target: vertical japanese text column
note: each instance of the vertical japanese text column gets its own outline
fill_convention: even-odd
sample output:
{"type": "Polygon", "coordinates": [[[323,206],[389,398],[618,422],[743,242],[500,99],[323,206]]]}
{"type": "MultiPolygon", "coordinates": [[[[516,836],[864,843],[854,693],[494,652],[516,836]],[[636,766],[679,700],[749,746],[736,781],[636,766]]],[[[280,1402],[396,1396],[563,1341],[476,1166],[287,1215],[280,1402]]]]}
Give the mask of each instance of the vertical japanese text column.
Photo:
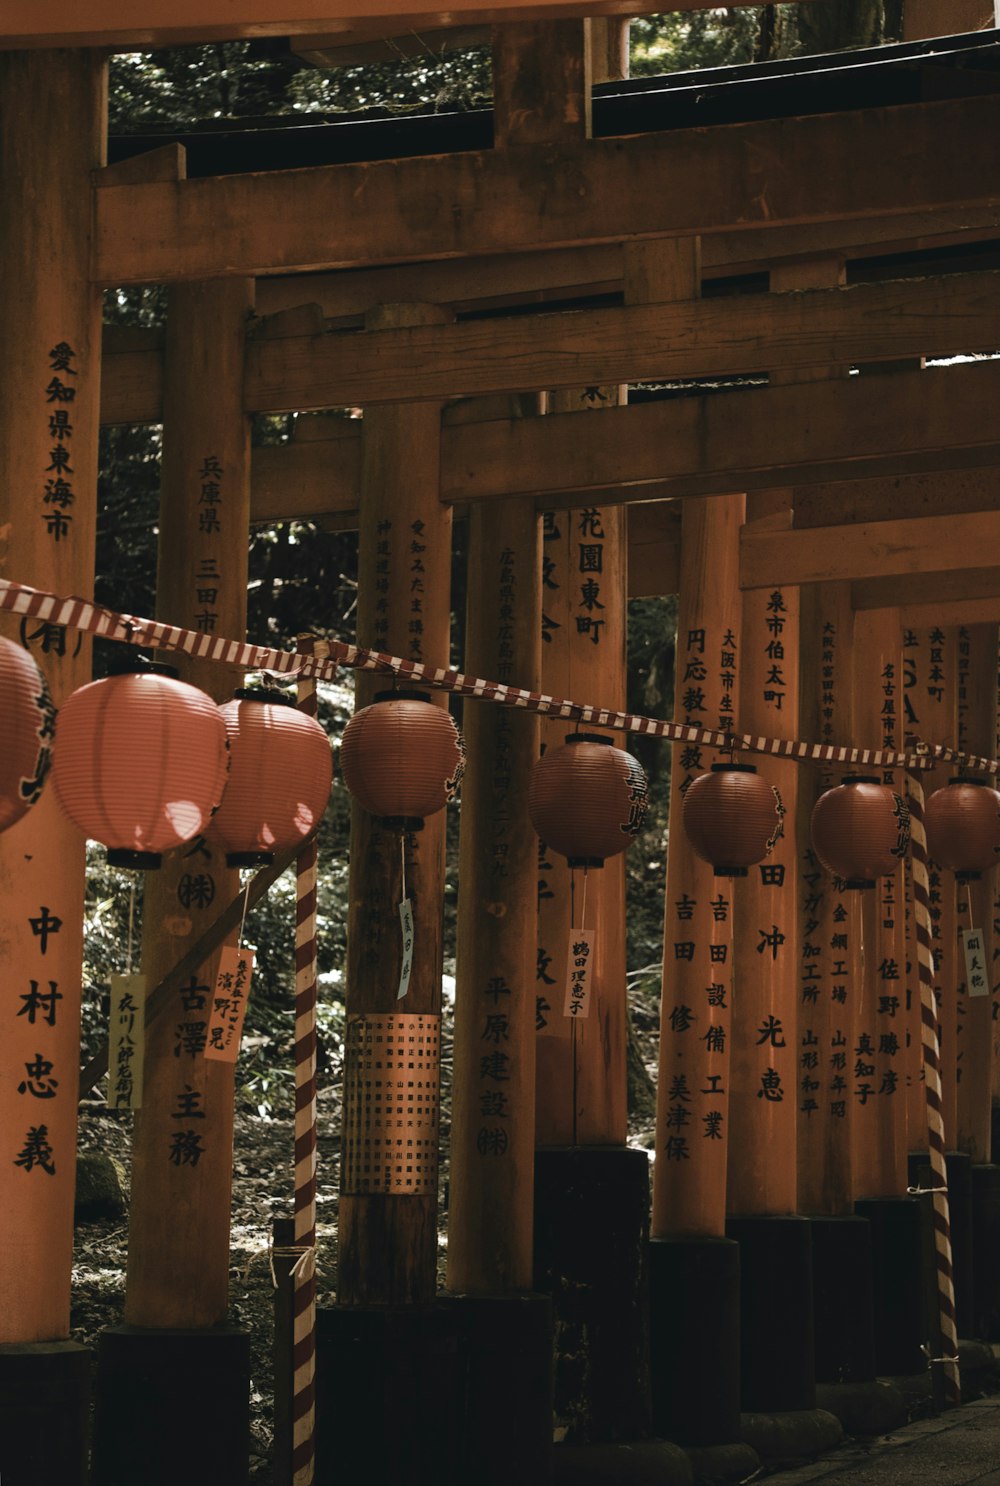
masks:
{"type": "MultiPolygon", "coordinates": [[[[0,287],[5,345],[0,376],[0,515],[4,577],[61,593],[89,595],[94,585],[101,294],[88,283],[92,222],[91,171],[103,163],[106,110],[105,63],[95,51],[40,51],[0,54],[0,263],[0,287]]],[[[5,990],[0,1061],[0,1234],[0,1394],[13,1415],[0,1414],[0,1473],[18,1475],[21,1443],[31,1437],[34,1467],[53,1480],[75,1481],[82,1460],[87,1357],[68,1342],[73,1229],[84,881],[84,841],[60,812],[50,788],[20,822],[0,838],[1,953],[5,990]],[[51,1343],[49,1364],[17,1349],[39,1342],[51,1343]],[[52,1403],[62,1387],[81,1398],[80,1411],[52,1403]],[[25,1425],[26,1388],[34,1388],[34,1425],[25,1425]]],[[[90,645],[79,634],[47,623],[3,623],[3,633],[29,650],[45,674],[56,706],[90,677],[90,645]]],[[[40,779],[23,781],[26,792],[37,796],[40,779]]]]}
{"type": "MultiPolygon", "coordinates": [[[[437,1255],[438,1092],[445,828],[444,811],[428,818],[422,830],[399,835],[355,804],[352,815],[347,964],[347,1013],[338,1298],[346,1306],[427,1303],[434,1297],[437,1255]],[[405,896],[413,902],[413,968],[404,998],[398,999],[402,946],[398,906],[405,896]],[[388,1080],[398,1107],[385,1117],[364,1092],[388,1080]],[[389,1159],[384,1118],[400,1123],[405,1144],[389,1159]]],[[[451,510],[439,501],[440,406],[422,402],[366,409],[363,424],[358,600],[358,641],[406,659],[448,667],[450,615],[451,510]]],[[[368,313],[366,329],[379,332],[420,324],[445,323],[449,313],[430,305],[387,305],[368,313]]],[[[377,691],[391,689],[389,678],[357,675],[356,707],[368,705],[377,691]]],[[[432,704],[447,706],[446,693],[427,693],[432,704]]]]}
{"type": "MultiPolygon", "coordinates": [[[[147,1026],[142,1107],[135,1117],[125,1324],[105,1334],[101,1343],[94,1481],[116,1481],[141,1449],[153,1449],[180,1474],[188,1445],[175,1420],[191,1398],[212,1391],[219,1421],[209,1436],[204,1468],[227,1486],[246,1474],[249,1403],[249,1346],[246,1334],[227,1324],[235,1062],[205,1059],[220,951],[214,953],[175,991],[159,1017],[147,1026]]],[[[253,308],[253,283],[236,279],[174,287],[169,295],[164,372],[164,426],[156,606],[158,618],[198,632],[241,640],[245,637],[249,514],[250,430],[243,408],[242,381],[247,323],[253,308]]],[[[198,837],[165,856],[159,870],[145,874],[141,968],[151,991],[204,934],[239,892],[239,874],[226,866],[223,851],[198,837]]],[[[242,682],[243,672],[172,653],[166,658],[183,679],[222,701],[242,682]]]]}

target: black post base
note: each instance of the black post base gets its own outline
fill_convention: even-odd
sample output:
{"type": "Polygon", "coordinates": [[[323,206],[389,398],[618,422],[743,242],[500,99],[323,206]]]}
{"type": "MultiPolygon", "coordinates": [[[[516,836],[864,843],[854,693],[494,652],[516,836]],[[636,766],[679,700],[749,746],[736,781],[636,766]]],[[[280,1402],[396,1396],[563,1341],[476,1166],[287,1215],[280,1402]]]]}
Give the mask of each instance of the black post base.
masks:
{"type": "Polygon", "coordinates": [[[0,1479],[4,1486],[39,1486],[39,1482],[63,1486],[83,1486],[87,1480],[92,1356],[89,1350],[71,1341],[0,1345],[0,1479]]]}
{"type": "Polygon", "coordinates": [[[550,1297],[524,1293],[507,1295],[445,1295],[438,1302],[443,1314],[452,1319],[457,1337],[459,1433],[458,1470],[453,1486],[513,1486],[549,1486],[552,1470],[552,1309],[550,1297]]]}
{"type": "Polygon", "coordinates": [[[365,1482],[365,1486],[394,1486],[402,1480],[409,1486],[440,1486],[458,1481],[460,1422],[456,1317],[437,1307],[400,1309],[336,1307],[317,1311],[315,1486],[342,1486],[345,1481],[365,1482]]]}
{"type": "Polygon", "coordinates": [[[974,1165],[971,1170],[972,1186],[972,1227],[974,1327],[971,1335],[989,1342],[1000,1340],[1000,1265],[996,1261],[1000,1250],[1000,1165],[974,1165]]]}
{"type": "Polygon", "coordinates": [[[795,1215],[731,1217],[727,1223],[727,1235],[739,1243],[741,1270],[741,1350],[742,1406],[745,1413],[771,1413],[812,1410],[816,1407],[815,1384],[812,1251],[810,1220],[795,1215]]]}
{"type": "Polygon", "coordinates": [[[934,1333],[936,1322],[932,1323],[935,1276],[930,1198],[902,1197],[860,1200],[854,1205],[858,1215],[868,1220],[871,1232],[876,1371],[880,1376],[901,1376],[926,1370],[926,1356],[920,1351],[934,1333]]]}
{"type": "Polygon", "coordinates": [[[972,1168],[972,1158],[965,1152],[946,1152],[946,1162],[957,1329],[959,1337],[976,1337],[974,1285],[972,1168]]]}
{"type": "Polygon", "coordinates": [[[622,1147],[544,1148],[535,1154],[534,1289],[552,1296],[555,1333],[554,1417],[567,1445],[641,1440],[650,1433],[649,1321],[647,1260],[649,1199],[649,1170],[646,1152],[622,1147]]]}
{"type": "Polygon", "coordinates": [[[235,1327],[194,1330],[152,1329],[124,1326],[105,1331],[99,1344],[92,1486],[148,1486],[245,1486],[249,1468],[249,1336],[235,1327]]]}
{"type": "Polygon", "coordinates": [[[650,1310],[650,1351],[654,1432],[683,1446],[728,1445],[740,1441],[740,1245],[722,1238],[666,1238],[650,1240],[649,1253],[650,1310]]]}
{"type": "Polygon", "coordinates": [[[872,1274],[871,1237],[868,1223],[858,1216],[821,1216],[810,1217],[813,1247],[813,1288],[815,1339],[815,1373],[817,1384],[870,1382],[876,1377],[872,1274]]]}

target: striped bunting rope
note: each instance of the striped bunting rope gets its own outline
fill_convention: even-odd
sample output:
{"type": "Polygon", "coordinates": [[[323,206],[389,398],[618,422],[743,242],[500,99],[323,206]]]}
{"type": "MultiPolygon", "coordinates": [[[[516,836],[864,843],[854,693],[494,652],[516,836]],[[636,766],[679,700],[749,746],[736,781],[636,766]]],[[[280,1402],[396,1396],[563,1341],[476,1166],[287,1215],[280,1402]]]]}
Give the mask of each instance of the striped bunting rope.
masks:
{"type": "Polygon", "coordinates": [[[948,1188],[945,1151],[938,1016],[934,993],[927,842],[924,820],[924,791],[918,778],[911,774],[907,780],[911,829],[912,880],[920,992],[922,1047],[930,1163],[933,1185],[931,1189],[938,1301],[940,1356],[930,1358],[931,1367],[940,1366],[945,1404],[956,1405],[961,1402],[948,1188]]]}
{"type": "MultiPolygon", "coordinates": [[[[317,1155],[317,1089],[316,1066],[317,1028],[317,846],[315,835],[296,859],[295,1000],[294,1243],[302,1256],[293,1270],[293,1386],[292,1409],[292,1486],[313,1486],[315,1463],[316,1241],[317,1155]]],[[[311,678],[299,679],[297,708],[311,718],[317,714],[316,682],[311,678]]],[[[325,641],[300,636],[302,652],[322,656],[328,648],[325,641]]]]}
{"type": "Polygon", "coordinates": [[[993,776],[1000,772],[1000,761],[936,745],[919,744],[909,751],[828,745],[739,734],[615,711],[510,686],[334,640],[327,642],[328,658],[229,640],[147,619],[122,614],[75,597],[61,597],[0,578],[0,609],[139,646],[181,651],[194,657],[276,674],[334,681],[339,669],[378,671],[439,690],[624,732],[730,751],[865,768],[919,770],[943,759],[993,776]]]}

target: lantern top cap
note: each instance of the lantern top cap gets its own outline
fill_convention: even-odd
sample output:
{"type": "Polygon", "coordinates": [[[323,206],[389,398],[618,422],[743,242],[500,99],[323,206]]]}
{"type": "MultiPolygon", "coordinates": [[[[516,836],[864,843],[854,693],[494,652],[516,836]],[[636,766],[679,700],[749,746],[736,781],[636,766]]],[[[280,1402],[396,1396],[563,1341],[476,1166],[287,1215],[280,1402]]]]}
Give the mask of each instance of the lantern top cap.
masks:
{"type": "Polygon", "coordinates": [[[749,764],[737,763],[733,761],[714,762],[711,766],[711,772],[740,772],[752,774],[757,774],[756,766],[749,764]]]}
{"type": "Polygon", "coordinates": [[[990,782],[986,777],[981,775],[960,774],[947,780],[949,785],[959,785],[964,784],[985,787],[989,787],[990,782]]]}
{"type": "Polygon", "coordinates": [[[430,704],[430,697],[428,693],[413,689],[384,690],[375,694],[373,700],[376,703],[400,700],[417,701],[430,704]]]}
{"type": "Polygon", "coordinates": [[[239,688],[234,691],[234,700],[262,703],[270,703],[279,705],[294,706],[295,702],[291,696],[277,689],[263,686],[239,688]]]}
{"type": "Polygon", "coordinates": [[[613,746],[614,740],[608,736],[591,733],[578,732],[566,735],[565,744],[588,743],[593,743],[613,746]]]}
{"type": "Polygon", "coordinates": [[[125,652],[114,655],[109,662],[108,669],[109,675],[157,675],[176,679],[179,675],[177,668],[164,663],[152,661],[135,649],[129,647],[125,652]]]}
{"type": "Polygon", "coordinates": [[[847,774],[842,777],[842,785],[863,784],[873,784],[878,785],[882,783],[881,779],[877,775],[863,774],[847,774]]]}

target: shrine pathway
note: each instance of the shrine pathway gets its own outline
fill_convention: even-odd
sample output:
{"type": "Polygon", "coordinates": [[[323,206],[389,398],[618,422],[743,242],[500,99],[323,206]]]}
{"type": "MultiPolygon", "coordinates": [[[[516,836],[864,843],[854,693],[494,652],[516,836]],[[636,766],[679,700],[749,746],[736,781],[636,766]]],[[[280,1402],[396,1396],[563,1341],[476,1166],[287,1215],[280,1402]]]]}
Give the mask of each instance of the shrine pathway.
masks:
{"type": "Polygon", "coordinates": [[[775,1486],[1000,1486],[1000,1395],[972,1402],[935,1418],[916,1421],[874,1442],[863,1445],[848,1445],[813,1463],[774,1475],[775,1486]]]}

